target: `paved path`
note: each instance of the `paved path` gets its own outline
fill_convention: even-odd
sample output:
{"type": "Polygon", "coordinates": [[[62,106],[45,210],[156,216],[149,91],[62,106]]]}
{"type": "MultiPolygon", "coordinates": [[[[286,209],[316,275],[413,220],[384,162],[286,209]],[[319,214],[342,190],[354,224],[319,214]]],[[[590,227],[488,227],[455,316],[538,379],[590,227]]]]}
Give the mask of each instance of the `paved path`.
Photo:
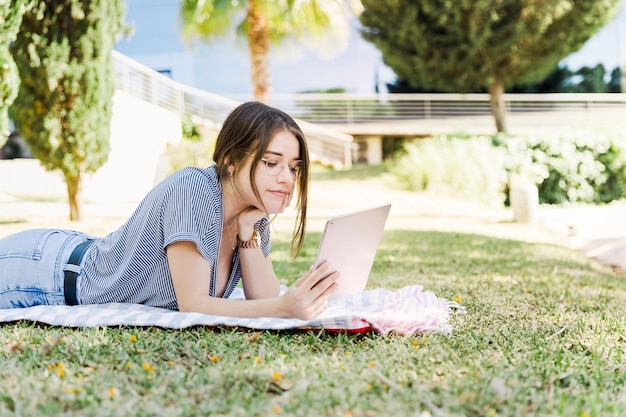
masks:
{"type": "Polygon", "coordinates": [[[569,244],[573,247],[581,250],[591,257],[605,264],[617,267],[626,271],[626,202],[618,202],[604,206],[582,206],[566,208],[560,208],[542,207],[542,215],[544,224],[563,225],[568,227],[571,238],[569,244]]]}

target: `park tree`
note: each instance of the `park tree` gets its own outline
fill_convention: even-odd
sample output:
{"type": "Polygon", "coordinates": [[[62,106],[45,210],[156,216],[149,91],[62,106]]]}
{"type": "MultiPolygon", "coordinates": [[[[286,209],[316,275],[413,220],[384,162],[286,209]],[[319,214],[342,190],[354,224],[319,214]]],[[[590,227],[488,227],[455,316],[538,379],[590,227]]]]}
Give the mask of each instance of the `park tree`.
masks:
{"type": "Polygon", "coordinates": [[[32,0],[0,0],[0,147],[2,146],[9,134],[9,127],[8,111],[10,107],[17,95],[20,81],[18,70],[9,49],[10,45],[14,42],[21,24],[23,15],[32,5],[32,0]]]}
{"type": "Polygon", "coordinates": [[[383,55],[383,60],[398,76],[413,85],[450,92],[465,92],[483,88],[488,91],[497,131],[506,132],[504,93],[508,87],[539,81],[548,75],[562,59],[581,48],[586,41],[615,16],[620,0],[457,0],[363,0],[364,11],[360,16],[363,37],[376,45],[383,55]]]}
{"type": "Polygon", "coordinates": [[[222,0],[183,0],[181,10],[183,25],[183,34],[187,40],[202,40],[209,41],[224,38],[234,33],[246,40],[250,58],[254,100],[269,103],[271,96],[271,80],[269,62],[270,46],[274,46],[287,42],[298,42],[313,46],[317,42],[326,41],[325,47],[329,48],[328,40],[332,39],[332,45],[346,45],[349,34],[349,18],[360,11],[361,5],[359,0],[244,0],[240,1],[222,0]]]}
{"type": "Polygon", "coordinates": [[[36,0],[35,6],[24,15],[21,27],[11,50],[20,73],[21,85],[13,106],[12,114],[17,128],[29,146],[31,151],[48,171],[60,170],[67,185],[70,220],[81,219],[80,206],[81,181],[86,173],[93,173],[107,161],[110,149],[109,145],[110,127],[114,89],[114,76],[111,52],[118,35],[122,29],[125,6],[125,0],[36,0]]]}
{"type": "Polygon", "coordinates": [[[610,80],[607,87],[608,92],[613,93],[617,93],[624,92],[622,85],[624,81],[622,77],[622,72],[620,68],[616,67],[611,71],[610,76],[610,80]]]}
{"type": "Polygon", "coordinates": [[[567,67],[559,65],[542,80],[528,84],[516,85],[508,88],[507,91],[514,93],[560,93],[569,92],[568,89],[572,78],[577,74],[567,67]]]}
{"type": "Polygon", "coordinates": [[[585,66],[580,68],[577,73],[578,76],[582,78],[581,82],[572,88],[572,92],[579,93],[605,93],[609,91],[605,81],[606,71],[602,64],[597,64],[596,66],[592,67],[585,66]]]}

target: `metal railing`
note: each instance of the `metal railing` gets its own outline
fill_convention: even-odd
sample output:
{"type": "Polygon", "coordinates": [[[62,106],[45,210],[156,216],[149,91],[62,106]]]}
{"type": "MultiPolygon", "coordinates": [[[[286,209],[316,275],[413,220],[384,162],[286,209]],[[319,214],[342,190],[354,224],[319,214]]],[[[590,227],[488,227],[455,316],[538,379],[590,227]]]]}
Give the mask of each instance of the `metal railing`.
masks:
{"type": "MultiPolygon", "coordinates": [[[[455,117],[482,116],[491,116],[489,94],[291,94],[291,95],[273,95],[273,104],[295,116],[311,122],[330,123],[357,123],[377,121],[412,120],[425,120],[455,117]]],[[[626,124],[626,94],[609,93],[607,94],[505,94],[504,99],[508,115],[550,111],[561,111],[577,113],[581,112],[626,124]]]]}
{"type": "MultiPolygon", "coordinates": [[[[182,115],[194,116],[220,125],[232,109],[243,101],[224,97],[181,84],[135,61],[116,51],[112,51],[113,55],[116,88],[151,103],[182,115]]],[[[350,167],[352,162],[352,155],[354,148],[352,136],[302,120],[297,121],[307,137],[311,159],[328,165],[350,167]]]]}
{"type": "MultiPolygon", "coordinates": [[[[312,159],[327,164],[349,167],[356,152],[352,135],[426,135],[451,132],[494,133],[495,129],[488,94],[273,94],[272,104],[296,118],[307,136],[312,159]]],[[[626,128],[626,94],[611,93],[607,94],[504,94],[508,124],[517,132],[523,133],[539,129],[569,129],[617,127],[626,128]]],[[[220,124],[231,110],[251,96],[221,96],[181,84],[113,50],[117,88],[130,93],[152,103],[179,113],[191,115],[220,124]]]]}
{"type": "MultiPolygon", "coordinates": [[[[291,95],[274,95],[273,104],[298,118],[331,127],[356,136],[427,135],[458,132],[488,134],[495,133],[495,125],[488,94],[295,94],[291,95]]],[[[626,94],[610,93],[606,94],[505,94],[506,120],[510,132],[523,134],[549,130],[555,131],[589,129],[626,128],[626,94]]]]}

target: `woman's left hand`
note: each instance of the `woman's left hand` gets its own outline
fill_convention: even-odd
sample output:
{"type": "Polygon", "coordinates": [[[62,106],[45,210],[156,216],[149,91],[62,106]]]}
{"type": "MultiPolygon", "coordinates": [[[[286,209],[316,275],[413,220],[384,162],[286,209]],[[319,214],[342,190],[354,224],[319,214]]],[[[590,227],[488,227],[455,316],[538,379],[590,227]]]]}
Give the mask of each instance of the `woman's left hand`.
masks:
{"type": "Polygon", "coordinates": [[[267,216],[267,213],[255,207],[250,207],[240,212],[237,218],[238,228],[238,234],[240,239],[244,241],[252,239],[254,231],[254,225],[263,218],[267,216]]]}
{"type": "Polygon", "coordinates": [[[310,320],[319,316],[328,307],[328,300],[330,296],[336,288],[336,283],[339,278],[339,272],[329,272],[330,266],[325,260],[319,266],[310,269],[291,286],[280,298],[284,301],[282,306],[283,316],[289,318],[297,318],[303,320],[310,320]]]}

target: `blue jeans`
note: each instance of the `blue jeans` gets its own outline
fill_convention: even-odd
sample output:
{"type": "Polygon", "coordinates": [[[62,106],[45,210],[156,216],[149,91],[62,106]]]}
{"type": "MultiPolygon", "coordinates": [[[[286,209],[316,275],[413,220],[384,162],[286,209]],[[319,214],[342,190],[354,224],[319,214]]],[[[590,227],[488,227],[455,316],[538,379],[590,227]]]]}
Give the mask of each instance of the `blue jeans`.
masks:
{"type": "Polygon", "coordinates": [[[68,230],[48,229],[33,229],[8,236],[0,240],[0,309],[26,307],[38,305],[64,305],[64,270],[69,268],[67,263],[74,248],[89,237],[82,233],[68,230]]]}

